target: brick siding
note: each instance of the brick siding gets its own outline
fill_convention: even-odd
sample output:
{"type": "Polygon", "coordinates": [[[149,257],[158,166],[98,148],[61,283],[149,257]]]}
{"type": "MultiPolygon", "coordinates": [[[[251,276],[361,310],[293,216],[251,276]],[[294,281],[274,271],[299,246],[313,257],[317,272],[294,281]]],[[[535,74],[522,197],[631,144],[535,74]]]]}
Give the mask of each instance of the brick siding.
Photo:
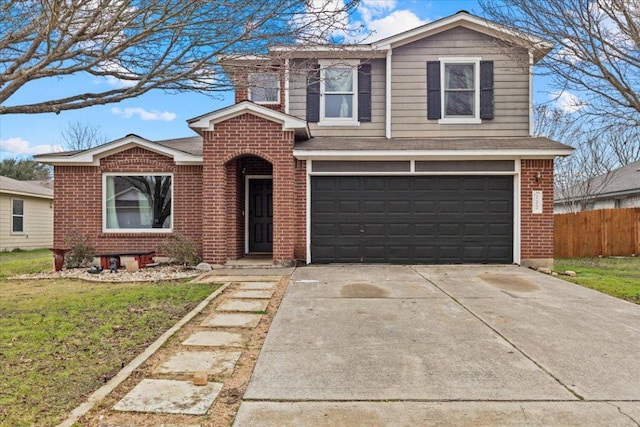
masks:
{"type": "Polygon", "coordinates": [[[251,174],[273,174],[273,263],[290,262],[295,258],[296,236],[295,220],[300,216],[305,217],[305,211],[296,211],[296,189],[293,150],[294,136],[292,131],[282,131],[283,125],[246,113],[216,124],[213,131],[205,131],[203,137],[203,187],[205,195],[203,199],[203,257],[205,261],[219,264],[242,256],[244,249],[244,176],[251,174]]]}
{"type": "Polygon", "coordinates": [[[553,159],[526,159],[521,161],[521,260],[552,259],[553,257],[553,159]],[[532,192],[538,190],[543,191],[543,214],[532,214],[532,192]],[[536,175],[539,171],[542,175],[540,182],[536,181],[536,175]]]}
{"type": "Polygon", "coordinates": [[[105,172],[121,172],[145,174],[163,172],[173,172],[173,231],[187,236],[197,241],[201,253],[202,249],[201,233],[202,221],[201,199],[202,195],[202,166],[189,166],[175,165],[171,158],[137,147],[101,159],[100,166],[54,166],[54,189],[55,193],[54,216],[54,246],[64,246],[64,238],[75,230],[88,239],[97,252],[158,250],[158,244],[172,233],[131,233],[127,232],[107,233],[102,232],[102,177],[105,172]]]}

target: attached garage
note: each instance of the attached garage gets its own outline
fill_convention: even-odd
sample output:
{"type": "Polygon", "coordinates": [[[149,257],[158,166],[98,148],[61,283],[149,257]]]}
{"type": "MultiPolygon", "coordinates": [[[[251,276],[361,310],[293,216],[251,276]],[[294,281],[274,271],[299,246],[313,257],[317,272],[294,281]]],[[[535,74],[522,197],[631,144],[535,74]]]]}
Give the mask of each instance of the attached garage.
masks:
{"type": "Polygon", "coordinates": [[[438,264],[461,263],[513,263],[514,175],[417,175],[395,176],[311,176],[310,221],[310,250],[312,263],[419,263],[438,264]]]}

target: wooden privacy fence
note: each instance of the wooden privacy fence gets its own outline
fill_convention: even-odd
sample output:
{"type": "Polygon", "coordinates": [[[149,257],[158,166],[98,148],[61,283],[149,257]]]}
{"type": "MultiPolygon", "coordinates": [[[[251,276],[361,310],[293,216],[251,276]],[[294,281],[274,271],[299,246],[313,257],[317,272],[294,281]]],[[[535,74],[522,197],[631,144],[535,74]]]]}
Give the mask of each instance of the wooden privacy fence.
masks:
{"type": "Polygon", "coordinates": [[[640,208],[628,208],[624,209],[607,209],[554,215],[554,257],[563,258],[610,256],[628,256],[632,254],[640,254],[640,208]]]}

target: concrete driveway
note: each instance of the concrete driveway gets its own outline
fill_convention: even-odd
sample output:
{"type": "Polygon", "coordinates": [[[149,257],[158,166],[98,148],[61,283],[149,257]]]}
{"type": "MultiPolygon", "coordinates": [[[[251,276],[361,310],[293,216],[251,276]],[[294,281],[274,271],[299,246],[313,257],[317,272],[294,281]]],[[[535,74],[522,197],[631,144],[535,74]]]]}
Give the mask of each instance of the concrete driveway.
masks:
{"type": "Polygon", "coordinates": [[[271,327],[234,425],[278,426],[395,425],[640,425],[640,307],[530,270],[513,266],[395,266],[347,265],[298,268],[271,327]]]}

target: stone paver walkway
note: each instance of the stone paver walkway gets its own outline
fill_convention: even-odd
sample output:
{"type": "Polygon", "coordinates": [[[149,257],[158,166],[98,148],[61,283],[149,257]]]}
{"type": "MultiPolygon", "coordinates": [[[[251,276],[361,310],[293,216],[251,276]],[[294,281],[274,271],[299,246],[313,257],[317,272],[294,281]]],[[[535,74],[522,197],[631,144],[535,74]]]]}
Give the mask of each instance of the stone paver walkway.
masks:
{"type": "Polygon", "coordinates": [[[104,422],[101,426],[108,427],[153,425],[200,426],[202,418],[191,420],[182,416],[177,422],[171,418],[158,423],[156,417],[152,423],[143,422],[131,422],[125,417],[131,413],[198,415],[205,415],[212,406],[227,380],[232,378],[236,364],[247,347],[267,308],[276,289],[289,276],[222,276],[218,275],[199,277],[200,282],[220,282],[223,278],[229,286],[201,312],[200,319],[194,318],[190,323],[197,322],[195,327],[182,326],[184,330],[192,329],[191,333],[165,346],[162,360],[158,361],[153,369],[144,370],[144,375],[105,415],[102,409],[99,420],[113,420],[104,422]],[[206,385],[195,385],[195,378],[204,375],[208,381],[206,385]]]}

